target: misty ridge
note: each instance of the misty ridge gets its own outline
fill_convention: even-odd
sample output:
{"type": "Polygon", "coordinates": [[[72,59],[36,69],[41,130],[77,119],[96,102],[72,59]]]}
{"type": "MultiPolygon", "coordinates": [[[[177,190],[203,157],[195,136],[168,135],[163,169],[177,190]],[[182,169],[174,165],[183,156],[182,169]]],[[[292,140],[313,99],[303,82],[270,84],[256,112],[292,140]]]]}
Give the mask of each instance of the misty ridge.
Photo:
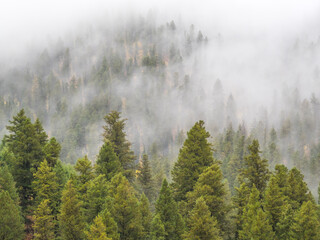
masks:
{"type": "MultiPolygon", "coordinates": [[[[32,51],[32,55],[22,55],[9,62],[5,57],[0,65],[0,131],[2,136],[7,133],[5,127],[11,119],[22,107],[33,120],[39,118],[50,136],[55,136],[62,146],[61,158],[64,162],[75,163],[77,159],[86,154],[94,161],[102,142],[101,130],[103,125],[103,117],[112,110],[118,110],[126,120],[126,131],[138,161],[145,152],[151,154],[153,148],[157,148],[158,153],[170,167],[175,161],[188,130],[198,120],[204,120],[206,128],[210,132],[215,150],[215,157],[222,161],[223,169],[226,173],[232,153],[220,148],[221,142],[234,137],[240,132],[248,139],[258,138],[264,155],[273,164],[282,163],[290,167],[299,166],[314,190],[320,177],[314,182],[314,178],[320,168],[319,141],[320,131],[319,120],[320,116],[319,53],[319,36],[302,33],[285,38],[271,37],[246,30],[224,35],[220,31],[222,27],[208,27],[209,24],[194,24],[181,16],[174,19],[164,19],[159,11],[150,10],[142,14],[133,13],[116,16],[106,16],[93,24],[74,29],[61,37],[50,37],[38,47],[33,45],[27,52],[32,51]],[[277,157],[270,156],[270,146],[273,142],[277,144],[277,157]]],[[[170,180],[170,170],[166,175],[170,180]]]]}

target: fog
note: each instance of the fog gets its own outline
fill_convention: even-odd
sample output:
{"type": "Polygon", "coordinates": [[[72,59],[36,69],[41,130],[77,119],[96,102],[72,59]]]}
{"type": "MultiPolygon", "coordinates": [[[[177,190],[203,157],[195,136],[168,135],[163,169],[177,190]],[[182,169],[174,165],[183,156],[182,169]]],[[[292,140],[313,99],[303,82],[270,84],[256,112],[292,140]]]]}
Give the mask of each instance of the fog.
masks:
{"type": "MultiPolygon", "coordinates": [[[[26,107],[32,118],[40,117],[49,133],[57,136],[63,147],[62,158],[74,163],[79,155],[86,154],[94,158],[101,143],[103,116],[113,109],[121,111],[128,120],[127,133],[137,155],[148,150],[153,142],[158,142],[165,155],[172,150],[169,145],[173,143],[181,130],[185,133],[197,120],[204,119],[211,134],[215,137],[231,124],[235,130],[239,124],[244,124],[250,132],[262,121],[267,132],[274,126],[278,131],[286,118],[296,122],[306,122],[309,112],[313,128],[307,129],[302,144],[290,139],[290,144],[296,147],[318,143],[320,131],[319,118],[314,107],[309,111],[311,94],[320,99],[320,75],[319,71],[320,49],[319,30],[320,2],[315,0],[303,1],[294,0],[270,1],[245,0],[185,1],[102,1],[42,1],[38,0],[22,1],[15,0],[2,3],[0,10],[0,70],[1,96],[5,106],[10,98],[14,106],[5,114],[1,114],[1,135],[6,132],[4,127],[19,107],[26,107]],[[123,64],[118,75],[111,71],[112,78],[105,89],[92,80],[96,77],[92,72],[98,71],[103,63],[103,57],[118,55],[123,64]],[[162,63],[151,71],[139,66],[143,55],[151,55],[153,44],[162,63]],[[46,91],[50,92],[53,85],[48,83],[56,81],[61,89],[42,98],[37,96],[37,92],[41,87],[42,81],[48,84],[46,91]],[[71,143],[75,137],[67,131],[69,126],[78,125],[84,132],[84,140],[78,140],[74,147],[71,143]],[[183,61],[173,61],[168,57],[172,43],[183,61]],[[62,73],[61,68],[65,61],[67,48],[71,61],[68,73],[62,73]],[[78,117],[87,108],[90,113],[90,123],[78,117]],[[56,114],[56,104],[61,109],[65,101],[68,107],[64,115],[56,114]],[[198,30],[203,34],[203,43],[197,41],[198,30]],[[176,24],[175,32],[170,31],[171,20],[176,24]],[[144,38],[127,43],[127,38],[136,38],[144,38]],[[190,37],[190,53],[185,45],[190,37]],[[68,153],[73,146],[78,153],[74,154],[68,153]],[[137,60],[138,64],[130,63],[130,58],[137,60]],[[70,91],[73,83],[76,91],[70,91]],[[142,32],[141,26],[149,31],[142,32]]],[[[283,144],[283,161],[288,163],[286,151],[287,145],[283,144]]],[[[291,137],[295,137],[299,133],[293,133],[291,137]]]]}

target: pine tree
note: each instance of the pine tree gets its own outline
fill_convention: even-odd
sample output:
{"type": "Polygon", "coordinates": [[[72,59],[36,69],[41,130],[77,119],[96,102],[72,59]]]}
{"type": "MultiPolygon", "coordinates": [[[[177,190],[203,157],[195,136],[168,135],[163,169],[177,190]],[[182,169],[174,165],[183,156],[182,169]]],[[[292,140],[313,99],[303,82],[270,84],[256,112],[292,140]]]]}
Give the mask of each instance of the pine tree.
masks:
{"type": "Polygon", "coordinates": [[[93,225],[92,223],[88,232],[86,232],[87,239],[90,240],[112,240],[112,238],[107,237],[106,230],[106,228],[104,224],[103,225],[103,220],[101,216],[97,216],[94,220],[93,225]]]}
{"type": "Polygon", "coordinates": [[[208,240],[206,239],[215,240],[222,240],[217,222],[215,218],[211,216],[211,214],[207,205],[203,197],[200,197],[196,202],[194,209],[191,212],[187,220],[187,224],[189,229],[184,235],[184,239],[189,240],[208,240]]]}
{"type": "Polygon", "coordinates": [[[121,172],[121,164],[118,157],[114,151],[112,144],[109,140],[106,140],[99,152],[96,165],[96,172],[99,174],[104,174],[106,177],[108,181],[118,173],[121,172]]]}
{"type": "Polygon", "coordinates": [[[78,198],[78,195],[74,186],[74,185],[70,179],[66,185],[66,187],[62,195],[62,203],[59,217],[60,231],[61,235],[63,239],[78,240],[84,239],[83,228],[84,230],[84,224],[82,215],[81,210],[81,204],[78,198]]]}
{"type": "Polygon", "coordinates": [[[107,236],[111,238],[113,240],[118,240],[120,239],[120,235],[118,232],[118,228],[117,224],[113,218],[108,208],[105,208],[100,214],[100,215],[102,218],[103,222],[106,227],[106,232],[107,236]]]}
{"type": "Polygon", "coordinates": [[[56,164],[59,158],[61,149],[61,146],[57,140],[53,137],[52,136],[49,141],[44,147],[44,149],[45,157],[47,161],[49,166],[53,168],[56,164]]]}
{"type": "Polygon", "coordinates": [[[44,199],[39,205],[36,211],[35,210],[34,221],[34,227],[33,225],[34,233],[34,239],[37,240],[49,240],[54,239],[55,236],[54,231],[54,225],[53,221],[54,219],[51,213],[50,205],[49,202],[51,202],[47,199],[44,199]]]}
{"type": "Polygon", "coordinates": [[[245,166],[242,170],[241,172],[241,176],[244,182],[246,182],[250,188],[252,188],[254,184],[255,185],[259,192],[263,193],[267,184],[269,177],[268,163],[266,159],[261,159],[260,155],[259,144],[258,140],[253,140],[252,144],[248,147],[250,154],[245,157],[245,166]]]}
{"type": "Polygon", "coordinates": [[[31,184],[33,180],[33,173],[37,168],[41,160],[38,156],[42,156],[42,150],[41,145],[37,136],[35,126],[32,124],[30,119],[26,117],[23,109],[15,116],[14,116],[12,121],[9,121],[11,125],[6,127],[10,134],[5,137],[5,141],[8,148],[13,154],[15,158],[15,161],[12,167],[12,173],[18,189],[22,207],[24,211],[25,211],[31,200],[33,195],[31,184]]]}
{"type": "Polygon", "coordinates": [[[156,214],[153,219],[151,223],[151,227],[150,240],[163,240],[167,239],[165,237],[166,235],[165,228],[162,222],[159,214],[156,214]]]}
{"type": "Polygon", "coordinates": [[[84,156],[86,157],[78,159],[76,164],[74,168],[77,172],[78,173],[76,177],[75,177],[77,181],[77,189],[80,195],[81,196],[79,196],[82,201],[86,201],[86,195],[89,183],[94,177],[93,169],[91,163],[88,159],[86,155],[84,156]]]}
{"type": "Polygon", "coordinates": [[[285,197],[281,191],[277,183],[277,180],[275,176],[272,176],[269,182],[265,192],[264,205],[264,210],[269,214],[270,218],[269,218],[274,230],[275,230],[276,226],[279,221],[282,214],[283,208],[284,207],[286,203],[285,201],[285,197]]]}
{"type": "Polygon", "coordinates": [[[199,121],[193,126],[187,134],[188,136],[180,150],[178,160],[175,164],[172,171],[173,183],[173,187],[175,192],[175,196],[177,201],[186,200],[186,194],[193,190],[195,184],[198,179],[200,174],[204,171],[205,168],[209,166],[214,162],[212,148],[211,144],[207,140],[211,135],[205,130],[203,121],[199,121]]]}
{"type": "Polygon", "coordinates": [[[288,172],[289,172],[287,167],[283,165],[276,165],[275,168],[275,172],[274,177],[275,175],[276,182],[280,189],[281,193],[285,195],[286,197],[288,194],[288,172]]]}
{"type": "Polygon", "coordinates": [[[224,230],[224,227],[227,226],[226,221],[226,215],[228,211],[228,207],[225,202],[226,195],[224,183],[222,182],[223,180],[222,171],[221,173],[220,166],[216,163],[209,167],[200,175],[198,180],[195,186],[193,191],[187,194],[189,205],[190,211],[194,206],[198,198],[203,197],[212,215],[217,219],[220,229],[224,230]]]}
{"type": "Polygon", "coordinates": [[[19,239],[23,239],[22,235],[23,233],[23,228],[22,219],[20,214],[18,205],[11,198],[8,192],[0,189],[0,223],[0,239],[13,240],[19,239]]]}
{"type": "Polygon", "coordinates": [[[126,119],[120,120],[120,113],[116,111],[113,111],[107,115],[106,115],[104,119],[107,125],[103,127],[105,131],[104,134],[105,140],[109,140],[112,144],[115,152],[118,157],[121,164],[124,170],[124,173],[127,178],[132,180],[134,175],[135,163],[134,164],[135,157],[133,152],[130,148],[131,146],[130,142],[127,141],[125,132],[124,131],[125,123],[126,119]]]}
{"type": "Polygon", "coordinates": [[[0,167],[0,190],[7,191],[10,196],[10,197],[14,202],[17,205],[19,205],[19,196],[17,192],[16,185],[15,187],[16,183],[14,181],[13,177],[10,172],[7,166],[8,165],[5,165],[0,167]]]}
{"type": "Polygon", "coordinates": [[[148,198],[143,194],[142,195],[139,204],[139,208],[141,216],[142,222],[143,231],[143,235],[142,239],[148,240],[150,232],[152,217],[150,209],[150,206],[148,198]]]}
{"type": "Polygon", "coordinates": [[[276,226],[276,235],[279,240],[293,240],[291,237],[292,232],[291,231],[292,225],[293,227],[294,216],[294,212],[290,204],[287,204],[283,206],[281,214],[279,221],[276,226]]]}
{"type": "Polygon", "coordinates": [[[274,232],[272,231],[272,227],[267,217],[267,214],[262,210],[260,202],[260,194],[257,188],[253,184],[252,192],[251,192],[248,204],[244,209],[242,219],[242,228],[239,232],[239,239],[244,240],[261,239],[274,239],[274,232]]]}
{"type": "Polygon", "coordinates": [[[291,235],[293,239],[301,239],[316,240],[320,239],[320,226],[319,217],[317,214],[317,208],[315,204],[311,201],[308,201],[303,203],[299,211],[295,214],[294,221],[291,231],[292,231],[291,235]]]}
{"type": "Polygon", "coordinates": [[[114,219],[117,223],[118,227],[118,231],[120,234],[120,240],[129,239],[140,239],[142,235],[142,224],[141,217],[138,206],[138,201],[135,195],[134,190],[130,185],[129,181],[120,173],[114,177],[111,182],[111,188],[109,189],[109,193],[113,199],[113,205],[110,210],[114,219]]]}
{"type": "Polygon", "coordinates": [[[148,198],[150,200],[152,199],[153,193],[153,183],[150,165],[149,164],[148,156],[145,154],[144,154],[142,159],[142,163],[139,169],[138,177],[138,181],[139,181],[142,187],[144,193],[148,198]]]}
{"type": "Polygon", "coordinates": [[[51,167],[49,167],[46,160],[44,160],[40,165],[37,171],[34,175],[34,180],[32,184],[34,190],[36,194],[35,200],[35,204],[37,205],[41,202],[46,199],[49,199],[50,201],[49,205],[52,210],[56,213],[57,213],[58,198],[59,196],[57,190],[58,192],[57,176],[56,178],[55,172],[53,172],[51,167]]]}
{"type": "Polygon", "coordinates": [[[164,179],[163,182],[159,197],[156,203],[156,214],[159,214],[162,223],[163,223],[165,230],[166,235],[165,238],[167,240],[176,240],[181,239],[181,237],[184,231],[184,224],[181,216],[178,211],[177,204],[174,199],[173,196],[172,192],[168,185],[168,183],[166,179],[164,179]]]}
{"type": "Polygon", "coordinates": [[[312,196],[311,196],[308,188],[306,183],[303,181],[304,177],[302,173],[296,168],[292,168],[289,172],[288,181],[288,193],[289,201],[295,211],[297,209],[305,202],[311,200],[313,200],[312,196]]]}

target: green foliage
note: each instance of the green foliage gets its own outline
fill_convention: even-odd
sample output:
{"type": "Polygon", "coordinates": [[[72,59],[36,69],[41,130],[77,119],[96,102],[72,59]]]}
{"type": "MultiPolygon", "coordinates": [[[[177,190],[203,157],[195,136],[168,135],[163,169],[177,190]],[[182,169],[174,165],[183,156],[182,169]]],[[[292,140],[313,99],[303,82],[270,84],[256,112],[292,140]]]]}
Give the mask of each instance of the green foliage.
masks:
{"type": "Polygon", "coordinates": [[[50,167],[54,167],[56,164],[59,158],[61,149],[61,146],[53,136],[49,141],[44,147],[45,157],[50,167]]]}
{"type": "Polygon", "coordinates": [[[275,235],[269,222],[267,215],[261,207],[260,200],[260,194],[257,188],[253,184],[253,186],[247,206],[244,208],[242,218],[242,228],[239,232],[239,239],[244,240],[259,239],[263,240],[264,239],[274,239],[275,235]]]}
{"type": "Polygon", "coordinates": [[[54,219],[51,212],[50,206],[50,202],[48,199],[44,199],[39,205],[35,212],[34,219],[34,227],[33,225],[34,233],[34,239],[37,240],[47,240],[54,239],[55,236],[54,231],[54,225],[53,221],[54,219]]]}
{"type": "Polygon", "coordinates": [[[16,184],[13,179],[13,177],[11,174],[7,165],[3,165],[5,166],[0,166],[0,190],[7,191],[10,197],[14,202],[17,205],[19,205],[19,196],[17,192],[16,186],[15,186],[16,184]]]}
{"type": "Polygon", "coordinates": [[[94,220],[93,224],[91,225],[89,230],[86,234],[88,240],[112,240],[112,238],[107,237],[106,230],[106,228],[104,224],[103,225],[103,220],[101,216],[97,216],[94,220]]]}
{"type": "Polygon", "coordinates": [[[106,227],[106,232],[107,236],[111,238],[113,240],[118,240],[120,239],[120,235],[118,232],[118,228],[117,224],[113,218],[108,208],[105,208],[100,214],[100,215],[102,218],[103,222],[106,227]]]}
{"type": "Polygon", "coordinates": [[[71,180],[69,180],[66,185],[66,187],[62,195],[62,203],[59,217],[60,233],[63,239],[78,240],[84,239],[83,231],[84,227],[83,217],[81,211],[81,202],[79,201],[78,194],[71,180]]]}
{"type": "Polygon", "coordinates": [[[242,169],[241,174],[242,180],[247,183],[250,188],[252,188],[254,184],[255,185],[259,192],[263,193],[267,184],[269,177],[268,163],[266,159],[261,159],[260,155],[259,144],[258,140],[253,140],[252,144],[248,147],[250,154],[245,157],[245,167],[242,169]]]}
{"type": "Polygon", "coordinates": [[[141,216],[142,226],[143,228],[142,239],[148,240],[149,238],[150,231],[152,218],[149,201],[147,197],[143,194],[142,195],[139,204],[139,208],[141,216]]]}
{"type": "Polygon", "coordinates": [[[210,210],[209,209],[203,197],[200,197],[196,202],[195,206],[191,212],[187,220],[187,224],[189,229],[184,235],[183,239],[190,240],[205,240],[209,239],[214,240],[222,240],[219,229],[218,224],[215,218],[211,216],[210,210]]]}
{"type": "Polygon", "coordinates": [[[125,123],[126,119],[120,119],[120,113],[116,111],[112,111],[112,112],[105,116],[104,121],[105,119],[106,125],[104,128],[105,132],[104,133],[105,141],[109,140],[112,144],[115,152],[118,157],[121,164],[124,170],[124,174],[128,179],[132,180],[134,175],[135,163],[134,164],[135,157],[132,150],[130,148],[131,144],[127,141],[125,132],[124,131],[125,123]]]}
{"type": "Polygon", "coordinates": [[[167,239],[165,237],[166,235],[165,228],[161,220],[161,218],[159,214],[156,214],[153,219],[151,223],[151,227],[150,240],[163,240],[167,239]]]}
{"type": "Polygon", "coordinates": [[[217,219],[219,226],[223,231],[226,226],[226,215],[228,211],[228,206],[226,205],[225,198],[226,197],[225,186],[224,186],[222,173],[218,164],[216,163],[204,170],[204,172],[200,175],[198,180],[195,186],[193,191],[188,193],[187,195],[189,203],[189,209],[191,210],[194,206],[199,198],[202,196],[212,215],[217,219]]]}
{"type": "Polygon", "coordinates": [[[174,199],[173,196],[172,192],[168,185],[168,183],[166,179],[164,179],[163,182],[159,197],[156,203],[156,214],[159,214],[162,223],[163,223],[165,230],[166,234],[165,239],[168,240],[176,240],[181,239],[181,237],[184,231],[184,224],[181,215],[179,214],[177,204],[174,199]]]}
{"type": "Polygon", "coordinates": [[[143,193],[147,196],[149,200],[151,200],[154,194],[153,191],[154,191],[153,186],[153,182],[151,170],[148,158],[149,157],[145,154],[144,153],[142,160],[141,166],[139,167],[138,180],[142,187],[143,191],[143,193]]]}
{"type": "Polygon", "coordinates": [[[299,211],[295,214],[294,218],[294,222],[291,231],[292,229],[292,235],[293,239],[301,239],[316,240],[320,239],[320,226],[319,217],[317,214],[317,208],[315,204],[311,201],[306,201],[308,202],[303,202],[303,203],[299,211]]]}
{"type": "Polygon", "coordinates": [[[279,221],[276,226],[276,235],[279,240],[292,240],[291,235],[291,229],[293,224],[294,218],[294,212],[290,204],[286,204],[282,209],[281,215],[279,221]]]}
{"type": "Polygon", "coordinates": [[[99,174],[104,174],[107,179],[107,180],[111,180],[117,173],[121,172],[122,168],[118,157],[115,153],[111,142],[107,140],[106,140],[100,150],[97,158],[96,167],[96,172],[99,174]]]}
{"type": "Polygon", "coordinates": [[[173,181],[173,187],[175,192],[175,196],[178,201],[182,200],[186,200],[186,194],[193,190],[195,184],[198,179],[200,174],[209,166],[214,162],[212,148],[211,144],[207,140],[211,135],[205,130],[203,121],[199,121],[193,126],[187,134],[188,136],[180,150],[178,160],[175,164],[172,171],[173,181]]]}
{"type": "Polygon", "coordinates": [[[1,204],[0,211],[0,239],[13,240],[23,239],[23,226],[21,216],[20,214],[18,205],[11,198],[8,192],[6,191],[0,190],[0,206],[1,204]]]}

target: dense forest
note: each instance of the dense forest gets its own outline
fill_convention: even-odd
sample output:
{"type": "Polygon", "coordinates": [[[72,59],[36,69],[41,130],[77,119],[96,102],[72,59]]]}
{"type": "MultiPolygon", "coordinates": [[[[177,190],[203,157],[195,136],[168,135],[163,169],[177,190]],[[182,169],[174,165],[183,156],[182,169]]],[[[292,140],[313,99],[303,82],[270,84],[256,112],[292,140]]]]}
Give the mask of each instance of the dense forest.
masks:
{"type": "MultiPolygon", "coordinates": [[[[146,17],[131,16],[124,20],[84,27],[79,33],[55,40],[50,39],[45,49],[36,49],[26,62],[13,65],[0,63],[0,132],[2,140],[0,147],[0,239],[85,239],[142,240],[221,239],[272,239],[281,240],[320,239],[320,218],[318,188],[320,180],[320,99],[318,82],[320,74],[317,64],[320,42],[304,38],[292,40],[281,53],[280,60],[285,63],[276,69],[262,71],[269,85],[266,104],[250,98],[250,90],[263,82],[250,83],[251,88],[244,90],[235,83],[222,65],[230,66],[225,57],[236,40],[226,38],[217,32],[209,37],[194,25],[187,25],[181,20],[159,23],[151,11],[146,17]],[[214,50],[214,60],[207,54],[214,50]],[[203,70],[211,63],[213,70],[203,70]],[[286,79],[280,84],[279,79],[286,79]]],[[[262,70],[249,69],[260,76],[262,70]]],[[[246,76],[239,71],[239,82],[246,76]]]]}

